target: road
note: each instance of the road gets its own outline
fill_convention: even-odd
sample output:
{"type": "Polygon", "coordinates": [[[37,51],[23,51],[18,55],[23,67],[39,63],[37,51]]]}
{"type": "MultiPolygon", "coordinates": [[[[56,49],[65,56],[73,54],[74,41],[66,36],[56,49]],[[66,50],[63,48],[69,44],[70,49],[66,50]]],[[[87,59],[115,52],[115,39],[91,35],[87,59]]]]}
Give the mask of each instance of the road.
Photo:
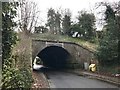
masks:
{"type": "Polygon", "coordinates": [[[54,71],[50,72],[47,72],[47,75],[50,86],[50,88],[118,88],[118,87],[105,82],[94,79],[92,79],[88,77],[79,76],[74,74],[63,72],[54,71]]]}

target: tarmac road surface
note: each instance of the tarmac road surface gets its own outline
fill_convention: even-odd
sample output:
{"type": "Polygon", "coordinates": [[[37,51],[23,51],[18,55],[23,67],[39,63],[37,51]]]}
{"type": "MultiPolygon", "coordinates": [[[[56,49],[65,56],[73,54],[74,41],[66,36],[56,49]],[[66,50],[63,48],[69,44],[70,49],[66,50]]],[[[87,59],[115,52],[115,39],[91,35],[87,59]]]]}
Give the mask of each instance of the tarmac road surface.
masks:
{"type": "MultiPolygon", "coordinates": [[[[94,79],[87,77],[80,76],[73,74],[65,72],[53,71],[49,72],[47,72],[48,81],[49,81],[50,88],[118,88],[118,87],[109,83],[108,83],[94,79]]],[[[114,89],[111,89],[111,90],[115,90],[114,89]]],[[[116,90],[117,90],[119,89],[115,89],[116,90]]]]}

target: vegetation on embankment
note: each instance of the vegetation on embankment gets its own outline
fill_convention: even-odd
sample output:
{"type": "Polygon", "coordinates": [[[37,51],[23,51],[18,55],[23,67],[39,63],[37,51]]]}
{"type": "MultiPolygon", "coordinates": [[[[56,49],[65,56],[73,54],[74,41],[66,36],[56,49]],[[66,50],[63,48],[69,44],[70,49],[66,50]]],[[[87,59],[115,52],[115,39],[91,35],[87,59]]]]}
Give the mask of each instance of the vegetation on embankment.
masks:
{"type": "Polygon", "coordinates": [[[15,44],[12,50],[12,59],[11,57],[12,62],[12,66],[10,70],[6,70],[5,72],[6,72],[5,76],[2,77],[6,77],[2,85],[3,90],[4,89],[15,88],[31,88],[32,83],[33,81],[31,67],[31,53],[30,49],[31,51],[30,45],[31,47],[31,40],[29,36],[24,34],[25,33],[19,33],[18,36],[18,40],[16,44],[16,46],[15,44]]]}
{"type": "Polygon", "coordinates": [[[31,39],[29,35],[26,35],[23,31],[22,33],[18,33],[18,36],[19,40],[16,45],[13,49],[12,53],[15,59],[15,62],[14,63],[16,68],[17,68],[22,72],[20,73],[24,73],[23,76],[24,77],[21,77],[20,81],[23,80],[22,82],[24,83],[22,87],[25,88],[30,88],[32,84],[33,80],[32,75],[32,67],[31,66],[32,58],[31,54],[32,56],[31,51],[31,39]]]}
{"type": "Polygon", "coordinates": [[[82,46],[90,50],[90,51],[94,51],[92,52],[96,51],[98,45],[94,43],[92,43],[88,41],[83,40],[83,39],[71,37],[70,36],[57,34],[55,35],[56,34],[45,33],[43,34],[33,34],[32,37],[33,39],[42,40],[48,40],[61,41],[69,42],[73,42],[82,46]]]}
{"type": "Polygon", "coordinates": [[[21,39],[20,37],[17,37],[17,33],[15,32],[14,31],[15,26],[17,26],[17,23],[13,20],[16,16],[17,6],[18,8],[18,3],[16,2],[5,2],[3,3],[2,4],[2,35],[2,83],[0,83],[1,87],[3,90],[17,88],[15,89],[24,88],[30,88],[33,80],[32,79],[32,74],[28,65],[29,65],[27,60],[30,60],[28,55],[30,55],[27,50],[27,47],[23,48],[25,45],[29,46],[29,43],[26,44],[26,41],[29,40],[26,36],[25,39],[21,39]],[[21,44],[23,47],[18,48],[21,44]],[[15,53],[16,52],[18,53],[15,53]]]}
{"type": "Polygon", "coordinates": [[[13,49],[13,55],[15,55],[16,60],[15,64],[17,64],[15,66],[19,68],[20,67],[27,67],[31,68],[30,63],[31,65],[31,40],[30,36],[26,35],[23,31],[23,33],[18,33],[18,36],[19,40],[16,45],[13,49]]]}

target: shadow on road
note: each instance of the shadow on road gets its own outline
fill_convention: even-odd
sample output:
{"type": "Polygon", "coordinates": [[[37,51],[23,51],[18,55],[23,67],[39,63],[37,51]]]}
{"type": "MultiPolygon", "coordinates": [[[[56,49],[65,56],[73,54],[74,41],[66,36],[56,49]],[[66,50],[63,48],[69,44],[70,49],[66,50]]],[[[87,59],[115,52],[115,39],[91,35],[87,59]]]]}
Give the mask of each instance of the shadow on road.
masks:
{"type": "Polygon", "coordinates": [[[47,67],[43,67],[38,70],[32,70],[35,72],[39,73],[39,72],[44,74],[47,79],[49,79],[51,78],[47,75],[49,74],[53,73],[52,74],[55,72],[64,72],[65,69],[60,69],[56,68],[58,69],[52,68],[47,68],[49,67],[45,68],[47,67]]]}

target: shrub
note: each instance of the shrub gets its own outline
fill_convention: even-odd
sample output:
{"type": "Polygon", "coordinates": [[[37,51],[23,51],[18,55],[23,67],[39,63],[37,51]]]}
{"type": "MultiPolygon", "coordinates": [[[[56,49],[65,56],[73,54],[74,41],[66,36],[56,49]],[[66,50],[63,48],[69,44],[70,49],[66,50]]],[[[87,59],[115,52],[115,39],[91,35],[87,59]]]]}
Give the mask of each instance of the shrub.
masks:
{"type": "Polygon", "coordinates": [[[22,68],[18,70],[18,69],[11,68],[11,69],[6,71],[6,74],[2,74],[4,75],[3,78],[4,76],[4,81],[2,87],[2,89],[7,89],[18,88],[16,89],[23,88],[30,88],[32,81],[33,83],[32,75],[30,74],[31,72],[25,68],[22,68]]]}

